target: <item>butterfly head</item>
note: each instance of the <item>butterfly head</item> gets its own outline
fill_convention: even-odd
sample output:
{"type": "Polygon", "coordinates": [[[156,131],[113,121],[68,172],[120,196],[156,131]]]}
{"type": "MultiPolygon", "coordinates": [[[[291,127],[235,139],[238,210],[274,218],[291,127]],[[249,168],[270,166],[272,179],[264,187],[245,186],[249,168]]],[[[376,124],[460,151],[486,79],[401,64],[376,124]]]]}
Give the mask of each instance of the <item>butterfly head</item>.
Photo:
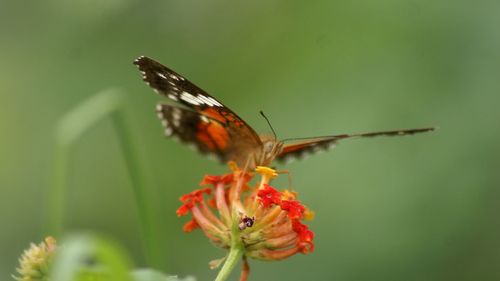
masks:
{"type": "Polygon", "coordinates": [[[260,153],[260,156],[257,162],[260,166],[261,165],[265,166],[270,164],[282,150],[283,148],[283,142],[279,141],[275,138],[272,136],[261,136],[262,145],[260,153]]]}

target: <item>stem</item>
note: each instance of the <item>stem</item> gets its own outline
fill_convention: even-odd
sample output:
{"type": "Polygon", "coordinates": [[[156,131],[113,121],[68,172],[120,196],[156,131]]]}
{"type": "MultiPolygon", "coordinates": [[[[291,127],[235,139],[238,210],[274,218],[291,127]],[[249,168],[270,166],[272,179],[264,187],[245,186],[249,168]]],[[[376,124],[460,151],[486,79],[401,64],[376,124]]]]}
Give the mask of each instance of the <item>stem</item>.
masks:
{"type": "Polygon", "coordinates": [[[234,268],[243,254],[244,250],[244,246],[240,237],[240,230],[238,226],[239,222],[239,216],[237,212],[236,208],[233,208],[233,212],[231,230],[231,246],[230,251],[224,264],[216,278],[215,281],[223,281],[227,279],[234,268]]]}
{"type": "Polygon", "coordinates": [[[234,268],[238,262],[243,252],[243,248],[241,247],[231,247],[229,254],[224,264],[216,278],[215,281],[223,281],[227,279],[234,268]]]}

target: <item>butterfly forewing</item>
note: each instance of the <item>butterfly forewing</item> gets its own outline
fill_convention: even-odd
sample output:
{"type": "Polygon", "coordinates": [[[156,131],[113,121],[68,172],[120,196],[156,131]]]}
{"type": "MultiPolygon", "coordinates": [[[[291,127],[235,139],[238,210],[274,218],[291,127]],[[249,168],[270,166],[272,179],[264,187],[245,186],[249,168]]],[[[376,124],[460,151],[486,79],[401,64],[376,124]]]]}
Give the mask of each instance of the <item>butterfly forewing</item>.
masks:
{"type": "Polygon", "coordinates": [[[181,75],[154,60],[147,57],[141,56],[133,62],[135,63],[143,74],[143,80],[159,94],[165,96],[190,108],[195,108],[198,110],[202,110],[209,107],[224,107],[227,111],[231,111],[221,103],[204,91],[189,81],[181,75]]]}
{"type": "Polygon", "coordinates": [[[158,113],[165,127],[165,132],[179,137],[182,141],[194,143],[201,152],[216,154],[221,161],[232,160],[243,166],[250,154],[259,150],[262,144],[259,137],[255,131],[231,110],[206,92],[189,81],[178,73],[145,56],[137,58],[134,62],[143,74],[143,80],[158,93],[184,106],[185,108],[160,104],[158,108],[158,113]]]}
{"type": "Polygon", "coordinates": [[[281,151],[275,158],[281,161],[287,161],[296,158],[300,158],[307,154],[325,150],[332,148],[336,145],[338,141],[345,139],[361,137],[393,136],[398,136],[411,135],[435,130],[435,128],[420,128],[414,129],[395,130],[374,132],[354,134],[344,134],[331,136],[297,139],[289,143],[286,143],[281,151]]]}

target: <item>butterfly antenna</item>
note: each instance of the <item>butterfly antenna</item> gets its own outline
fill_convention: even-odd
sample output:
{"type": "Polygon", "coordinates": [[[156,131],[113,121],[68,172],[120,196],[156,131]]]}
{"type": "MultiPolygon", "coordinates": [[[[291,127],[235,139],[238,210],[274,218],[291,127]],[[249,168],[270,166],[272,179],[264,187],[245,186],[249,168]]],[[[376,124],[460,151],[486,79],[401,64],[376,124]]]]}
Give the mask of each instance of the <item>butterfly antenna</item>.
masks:
{"type": "Polygon", "coordinates": [[[262,110],[260,110],[260,113],[262,116],[267,122],[274,136],[275,140],[277,140],[277,137],[276,133],[269,120],[262,110]]]}

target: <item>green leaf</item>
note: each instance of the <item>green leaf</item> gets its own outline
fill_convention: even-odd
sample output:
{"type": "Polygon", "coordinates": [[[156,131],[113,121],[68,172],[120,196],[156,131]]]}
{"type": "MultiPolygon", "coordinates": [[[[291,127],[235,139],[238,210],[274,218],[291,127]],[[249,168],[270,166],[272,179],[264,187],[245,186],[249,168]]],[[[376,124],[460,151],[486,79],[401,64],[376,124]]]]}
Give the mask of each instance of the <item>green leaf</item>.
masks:
{"type": "Polygon", "coordinates": [[[128,272],[131,267],[131,262],[123,249],[111,241],[92,235],[74,235],[63,241],[57,251],[49,280],[54,281],[134,281],[128,272]]]}

